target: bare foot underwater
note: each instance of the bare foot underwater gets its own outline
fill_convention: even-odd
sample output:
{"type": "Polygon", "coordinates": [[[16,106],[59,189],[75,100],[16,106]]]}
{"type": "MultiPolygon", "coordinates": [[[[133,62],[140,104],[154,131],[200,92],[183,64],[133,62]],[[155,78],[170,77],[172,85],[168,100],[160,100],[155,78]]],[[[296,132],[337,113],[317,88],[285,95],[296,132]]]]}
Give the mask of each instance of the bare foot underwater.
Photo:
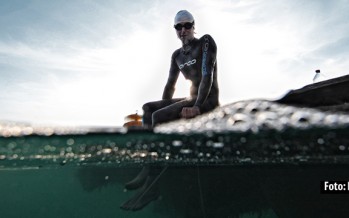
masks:
{"type": "Polygon", "coordinates": [[[140,210],[146,206],[151,202],[158,199],[159,195],[159,187],[157,183],[156,185],[156,177],[152,176],[147,176],[145,182],[139,191],[132,198],[125,202],[119,207],[122,209],[135,211],[140,210]]]}
{"type": "Polygon", "coordinates": [[[125,188],[128,190],[134,190],[139,188],[144,185],[146,181],[148,176],[149,176],[150,167],[148,166],[144,166],[141,171],[134,179],[129,182],[125,184],[125,188]]]}
{"type": "Polygon", "coordinates": [[[158,168],[152,168],[146,165],[141,171],[134,179],[127,183],[126,182],[125,188],[129,190],[140,189],[132,198],[123,203],[120,207],[122,209],[135,211],[140,210],[149,204],[149,203],[158,199],[160,195],[159,190],[159,186],[158,181],[162,174],[166,171],[167,167],[163,168],[160,173],[158,168]]]}

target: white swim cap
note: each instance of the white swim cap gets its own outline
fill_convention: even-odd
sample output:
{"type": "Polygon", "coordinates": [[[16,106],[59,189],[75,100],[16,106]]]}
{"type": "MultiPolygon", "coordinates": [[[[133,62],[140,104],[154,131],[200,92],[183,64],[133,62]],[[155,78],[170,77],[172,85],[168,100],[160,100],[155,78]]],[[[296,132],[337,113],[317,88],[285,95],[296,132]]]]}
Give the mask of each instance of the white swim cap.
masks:
{"type": "Polygon", "coordinates": [[[194,19],[191,13],[185,10],[182,10],[178,12],[175,17],[174,21],[174,25],[179,24],[177,23],[188,22],[194,22],[194,19]]]}

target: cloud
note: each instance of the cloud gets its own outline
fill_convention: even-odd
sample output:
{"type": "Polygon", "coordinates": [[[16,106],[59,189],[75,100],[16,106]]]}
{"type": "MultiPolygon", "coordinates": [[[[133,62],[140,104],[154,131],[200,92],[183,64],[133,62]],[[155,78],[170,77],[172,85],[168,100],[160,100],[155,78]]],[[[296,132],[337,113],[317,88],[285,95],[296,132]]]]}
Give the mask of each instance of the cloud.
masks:
{"type": "MultiPolygon", "coordinates": [[[[150,13],[155,9],[143,10],[136,17],[134,13],[128,15],[121,14],[110,14],[114,9],[99,5],[96,11],[110,11],[104,17],[107,24],[95,20],[102,20],[95,15],[94,25],[84,21],[79,15],[74,19],[68,19],[73,14],[69,13],[64,17],[58,13],[53,5],[49,10],[45,4],[38,7],[49,15],[47,23],[53,22],[54,35],[46,26],[46,22],[33,26],[17,29],[18,33],[32,32],[20,38],[8,41],[4,40],[0,41],[0,69],[6,72],[1,75],[5,77],[11,74],[11,78],[2,87],[10,92],[0,94],[0,99],[3,105],[0,119],[6,118],[52,122],[87,123],[117,123],[121,125],[123,116],[140,108],[148,96],[160,96],[159,92],[163,91],[150,88],[152,83],[158,86],[159,76],[154,76],[164,63],[169,65],[170,53],[164,54],[157,50],[160,44],[168,44],[166,38],[162,37],[163,24],[159,24],[155,27],[149,24],[155,23],[157,19],[151,19],[150,13]],[[63,35],[67,30],[56,25],[60,22],[63,27],[73,25],[68,30],[78,26],[77,35],[71,34],[63,35]],[[85,31],[82,26],[95,31],[104,30],[96,34],[91,34],[85,31]],[[147,17],[151,22],[137,23],[143,17],[147,17]],[[95,35],[100,35],[100,41],[94,44],[95,35]],[[105,25],[118,26],[112,31],[105,25]],[[112,23],[108,16],[116,18],[112,23]],[[42,34],[34,33],[37,29],[42,34]],[[155,49],[153,42],[157,42],[155,49]]],[[[164,82],[167,75],[167,68],[164,75],[164,82]]],[[[140,8],[140,6],[133,5],[132,7],[140,8]]]]}
{"type": "MultiPolygon", "coordinates": [[[[323,72],[331,72],[330,77],[343,74],[349,65],[346,59],[348,47],[348,1],[306,1],[296,0],[270,1],[254,0],[250,1],[206,0],[192,2],[184,1],[133,1],[120,0],[90,1],[9,1],[2,3],[0,25],[2,32],[0,36],[0,83],[6,92],[0,93],[0,100],[2,105],[0,118],[14,118],[38,121],[50,121],[109,124],[121,125],[123,116],[141,109],[142,103],[159,99],[168,75],[171,53],[180,46],[172,26],[173,17],[178,10],[187,9],[193,13],[197,22],[196,29],[198,37],[207,33],[213,36],[218,46],[218,63],[221,100],[223,104],[242,99],[259,97],[274,98],[279,96],[289,89],[296,88],[311,82],[314,70],[320,67],[323,72]]],[[[181,77],[176,92],[177,97],[187,95],[186,84],[181,77]]]]}

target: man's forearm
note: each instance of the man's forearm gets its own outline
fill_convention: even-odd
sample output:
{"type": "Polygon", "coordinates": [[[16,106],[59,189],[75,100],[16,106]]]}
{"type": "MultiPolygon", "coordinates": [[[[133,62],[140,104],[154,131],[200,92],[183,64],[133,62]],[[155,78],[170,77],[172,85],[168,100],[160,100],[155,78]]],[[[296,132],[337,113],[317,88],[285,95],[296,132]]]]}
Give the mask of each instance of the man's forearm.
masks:
{"type": "Polygon", "coordinates": [[[194,106],[198,106],[200,109],[202,105],[206,100],[211,89],[213,80],[212,76],[208,75],[210,76],[203,76],[201,82],[199,86],[198,95],[197,99],[194,105],[194,106]]]}

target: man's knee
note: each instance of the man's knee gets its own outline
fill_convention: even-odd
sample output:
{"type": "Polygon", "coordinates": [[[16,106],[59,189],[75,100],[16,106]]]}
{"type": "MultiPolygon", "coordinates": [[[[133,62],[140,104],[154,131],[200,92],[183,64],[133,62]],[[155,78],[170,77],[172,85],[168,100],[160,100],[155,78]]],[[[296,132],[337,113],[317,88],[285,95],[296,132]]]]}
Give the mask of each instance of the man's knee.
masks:
{"type": "Polygon", "coordinates": [[[149,103],[147,103],[142,106],[143,111],[149,111],[150,107],[149,108],[149,103]]]}
{"type": "Polygon", "coordinates": [[[179,112],[178,114],[176,110],[163,109],[156,111],[152,114],[152,119],[153,125],[157,125],[158,124],[167,122],[172,121],[178,119],[180,119],[179,112]]]}
{"type": "Polygon", "coordinates": [[[147,104],[144,104],[142,108],[143,110],[143,125],[146,125],[151,126],[152,124],[152,113],[151,109],[149,105],[149,103],[145,103],[147,104]]]}
{"type": "Polygon", "coordinates": [[[157,111],[153,113],[152,114],[152,122],[154,127],[155,125],[160,123],[161,121],[160,122],[161,118],[161,111],[157,111]]]}
{"type": "Polygon", "coordinates": [[[152,122],[154,126],[161,123],[167,122],[172,119],[168,116],[168,111],[167,111],[163,109],[156,111],[152,114],[152,122]]]}

